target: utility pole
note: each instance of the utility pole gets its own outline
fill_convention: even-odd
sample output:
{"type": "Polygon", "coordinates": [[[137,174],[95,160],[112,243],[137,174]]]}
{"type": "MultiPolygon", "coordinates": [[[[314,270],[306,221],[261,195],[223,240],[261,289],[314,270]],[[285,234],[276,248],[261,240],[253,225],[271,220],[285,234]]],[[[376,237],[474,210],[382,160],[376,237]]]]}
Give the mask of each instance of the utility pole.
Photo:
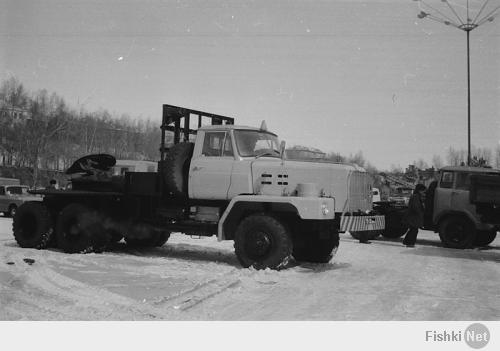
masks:
{"type": "Polygon", "coordinates": [[[419,3],[420,13],[416,16],[421,19],[426,18],[446,25],[451,26],[466,32],[467,46],[467,126],[468,140],[467,145],[468,149],[467,156],[467,165],[471,166],[471,106],[470,83],[470,32],[481,25],[487,22],[492,22],[499,11],[500,5],[494,6],[491,10],[484,12],[490,0],[485,0],[472,20],[469,4],[469,0],[467,0],[465,5],[466,17],[465,21],[459,14],[458,7],[454,2],[454,6],[447,0],[440,0],[440,2],[445,4],[446,8],[443,10],[429,4],[429,1],[419,0],[413,0],[419,3]]]}

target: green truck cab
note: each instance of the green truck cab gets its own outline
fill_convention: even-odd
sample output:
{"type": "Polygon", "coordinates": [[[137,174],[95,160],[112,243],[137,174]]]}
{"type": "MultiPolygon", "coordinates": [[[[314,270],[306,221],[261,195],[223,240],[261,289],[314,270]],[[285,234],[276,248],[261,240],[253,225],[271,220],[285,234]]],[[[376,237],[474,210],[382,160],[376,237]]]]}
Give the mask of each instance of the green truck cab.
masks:
{"type": "Polygon", "coordinates": [[[497,232],[500,228],[500,170],[489,168],[458,166],[450,166],[440,169],[437,181],[429,187],[425,219],[425,229],[433,230],[438,233],[443,244],[448,247],[463,249],[475,246],[487,245],[495,239],[497,232]]]}

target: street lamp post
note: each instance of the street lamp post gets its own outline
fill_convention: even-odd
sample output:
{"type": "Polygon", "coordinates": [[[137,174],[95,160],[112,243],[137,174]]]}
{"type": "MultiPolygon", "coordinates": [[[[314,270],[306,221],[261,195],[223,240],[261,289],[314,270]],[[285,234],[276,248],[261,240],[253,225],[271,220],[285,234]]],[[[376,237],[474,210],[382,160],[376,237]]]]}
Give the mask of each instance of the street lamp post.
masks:
{"type": "Polygon", "coordinates": [[[471,124],[470,120],[471,110],[470,85],[470,32],[481,25],[487,22],[492,22],[500,9],[500,5],[496,6],[485,15],[483,14],[490,0],[485,0],[477,13],[472,20],[469,5],[469,0],[466,1],[465,9],[466,11],[466,20],[464,21],[454,6],[452,6],[448,0],[439,0],[446,5],[447,9],[444,11],[432,6],[427,2],[423,0],[413,0],[419,3],[420,13],[416,16],[421,19],[427,18],[440,23],[457,28],[466,32],[467,44],[467,124],[468,140],[467,165],[471,166],[471,124]]]}

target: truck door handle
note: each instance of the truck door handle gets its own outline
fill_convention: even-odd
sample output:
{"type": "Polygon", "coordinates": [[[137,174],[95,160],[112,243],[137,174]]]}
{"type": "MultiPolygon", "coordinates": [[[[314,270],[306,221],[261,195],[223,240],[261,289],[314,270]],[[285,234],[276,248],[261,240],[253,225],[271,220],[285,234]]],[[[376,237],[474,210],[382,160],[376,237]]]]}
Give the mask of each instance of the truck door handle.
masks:
{"type": "Polygon", "coordinates": [[[198,171],[202,169],[204,167],[200,167],[196,166],[194,167],[193,167],[192,171],[195,172],[193,171],[198,171]]]}

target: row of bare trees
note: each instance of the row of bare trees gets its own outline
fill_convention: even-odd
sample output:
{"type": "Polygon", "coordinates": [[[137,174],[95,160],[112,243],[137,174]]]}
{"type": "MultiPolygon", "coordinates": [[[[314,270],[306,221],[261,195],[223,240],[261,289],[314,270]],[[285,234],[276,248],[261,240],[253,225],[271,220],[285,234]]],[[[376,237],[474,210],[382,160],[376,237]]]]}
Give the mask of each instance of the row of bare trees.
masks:
{"type": "MultiPolygon", "coordinates": [[[[415,166],[420,169],[425,169],[432,167],[438,169],[446,165],[453,166],[467,165],[467,149],[456,149],[452,147],[449,147],[444,160],[441,156],[435,154],[432,158],[431,163],[427,163],[424,159],[420,159],[414,162],[415,166]]],[[[500,145],[493,149],[476,147],[472,147],[471,152],[471,166],[487,166],[496,168],[500,168],[500,145]]]]}
{"type": "Polygon", "coordinates": [[[64,170],[76,159],[84,155],[94,153],[109,153],[120,159],[154,160],[158,158],[158,150],[160,139],[158,124],[147,120],[133,119],[126,115],[114,116],[105,110],[94,112],[75,109],[67,105],[63,98],[54,93],[50,94],[45,90],[30,92],[14,77],[0,83],[0,161],[3,166],[28,167],[32,170],[32,185],[36,185],[39,177],[39,170],[64,170]]]}
{"type": "MultiPolygon", "coordinates": [[[[37,184],[40,169],[49,170],[64,170],[76,159],[84,155],[95,153],[110,153],[118,159],[157,160],[160,140],[158,123],[140,119],[134,119],[126,115],[116,116],[105,110],[91,112],[83,109],[76,109],[67,105],[63,98],[54,93],[50,93],[45,90],[40,90],[33,93],[26,90],[21,82],[13,77],[2,82],[0,86],[0,163],[4,166],[26,167],[31,169],[33,186],[37,184]]],[[[418,169],[440,168],[444,165],[459,165],[466,162],[467,155],[466,150],[459,150],[449,147],[444,163],[441,156],[435,155],[430,164],[422,159],[413,162],[418,169]]],[[[483,148],[473,148],[472,153],[474,165],[487,165],[500,168],[500,145],[494,150],[483,148]]],[[[324,158],[337,162],[346,162],[355,163],[365,168],[372,173],[378,172],[364,157],[362,151],[346,156],[333,152],[325,154],[324,158]]],[[[310,149],[316,153],[321,150],[310,149]]],[[[398,171],[394,165],[392,171],[398,171]]]]}

